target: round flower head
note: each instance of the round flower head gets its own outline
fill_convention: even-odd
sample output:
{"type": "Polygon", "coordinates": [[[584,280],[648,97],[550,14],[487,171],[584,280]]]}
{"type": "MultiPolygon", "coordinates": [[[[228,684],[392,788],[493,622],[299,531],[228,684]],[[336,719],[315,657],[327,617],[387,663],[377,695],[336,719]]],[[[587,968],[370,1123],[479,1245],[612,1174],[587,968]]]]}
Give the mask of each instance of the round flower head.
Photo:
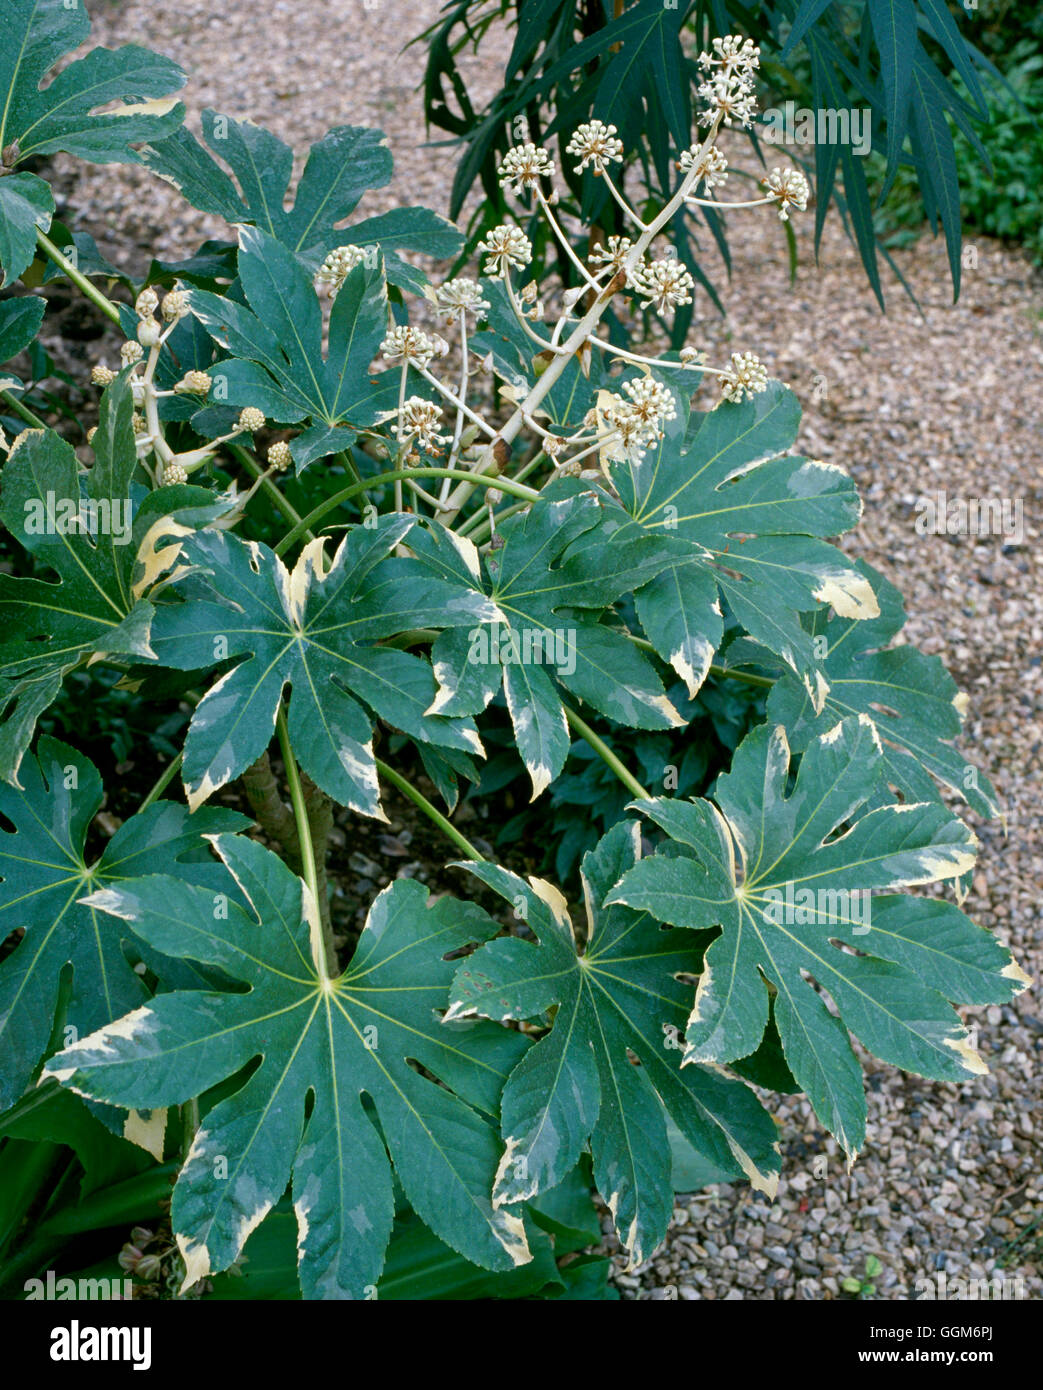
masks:
{"type": "Polygon", "coordinates": [[[133,340],[128,340],[121,345],[121,359],[124,366],[133,364],[142,360],[143,356],[143,349],[141,343],[133,340]]]}
{"type": "Polygon", "coordinates": [[[801,171],[792,168],[784,170],[775,167],[768,177],[761,181],[768,193],[779,205],[779,218],[784,221],[788,220],[791,206],[802,212],[806,210],[810,189],[807,179],[801,171]]]}
{"type": "Polygon", "coordinates": [[[162,486],[184,484],[188,483],[188,473],[184,466],[176,462],[170,462],[163,468],[162,479],[162,486]]]}
{"type": "Polygon", "coordinates": [[[623,162],[623,143],[616,135],[617,129],[616,125],[606,125],[598,119],[593,119],[577,127],[566,148],[566,152],[579,157],[580,161],[576,166],[576,173],[582,173],[589,164],[596,176],[603,174],[609,162],[623,162]]]}
{"type": "Polygon", "coordinates": [[[401,443],[416,441],[420,448],[430,453],[439,453],[438,446],[448,441],[450,436],[439,432],[438,427],[441,423],[443,413],[440,406],[415,395],[406,400],[403,405],[400,423],[392,426],[392,433],[396,435],[401,443]]]}
{"type": "Polygon", "coordinates": [[[477,319],[484,319],[490,306],[482,297],[482,289],[475,280],[464,277],[458,277],[447,281],[437,287],[436,294],[436,312],[448,320],[457,320],[462,313],[470,312],[477,319]]]}
{"type": "Polygon", "coordinates": [[[631,284],[642,298],[644,307],[654,305],[660,313],[692,302],[691,292],[694,288],[694,280],[687,268],[675,257],[670,256],[653,262],[646,266],[635,268],[631,275],[631,284]]]}
{"type": "Polygon", "coordinates": [[[712,52],[701,52],[698,62],[706,78],[697,90],[706,105],[699,117],[700,124],[708,126],[719,120],[727,127],[735,121],[745,127],[751,124],[757,106],[753,93],[755,73],[759,65],[760,50],[749,40],[732,35],[712,40],[712,52]]]}
{"type": "Polygon", "coordinates": [[[720,374],[719,381],[723,399],[739,403],[747,396],[751,398],[754,394],[765,391],[767,384],[767,369],[754,353],[732,353],[729,368],[720,374]]]}
{"type": "Polygon", "coordinates": [[[188,297],[186,291],[175,289],[168,292],[163,298],[161,312],[164,321],[171,323],[185,316],[188,311],[188,297]]]}
{"type": "Polygon", "coordinates": [[[498,170],[499,179],[502,187],[511,188],[516,195],[528,189],[537,188],[541,177],[553,177],[554,166],[546,149],[531,142],[525,142],[508,150],[498,170]]]}
{"type": "Polygon", "coordinates": [[[93,385],[104,387],[108,385],[116,379],[117,373],[113,371],[103,364],[99,363],[94,366],[91,371],[91,381],[93,385]]]}
{"type": "Polygon", "coordinates": [[[366,252],[361,246],[347,245],[335,249],[328,254],[315,276],[314,283],[317,290],[326,289],[331,299],[335,298],[348,274],[366,259],[366,252]]]}
{"type": "Polygon", "coordinates": [[[173,389],[176,394],[194,394],[205,395],[209,393],[212,385],[212,379],[207,372],[196,370],[190,370],[174,385],[173,389]]]}
{"type": "Polygon", "coordinates": [[[501,225],[492,229],[478,245],[476,250],[487,253],[487,259],[483,268],[485,275],[495,278],[501,278],[506,275],[510,265],[523,270],[532,260],[532,247],[530,241],[517,227],[501,225]]]}
{"type": "Polygon", "coordinates": [[[443,339],[431,336],[422,330],[408,325],[398,325],[391,330],[382,342],[380,350],[383,356],[391,360],[411,360],[421,367],[427,366],[433,356],[444,355],[443,348],[448,348],[443,339]]]}
{"type": "Polygon", "coordinates": [[[269,465],[277,471],[281,472],[286,470],[292,462],[292,456],[290,445],[284,441],[279,441],[269,447],[267,457],[269,465]]]}
{"type": "Polygon", "coordinates": [[[701,153],[698,146],[693,146],[681,154],[678,161],[679,168],[686,173],[695,168],[696,175],[692,185],[693,189],[702,184],[707,191],[724,184],[727,179],[727,159],[714,145],[701,153]]]}
{"type": "Polygon", "coordinates": [[[135,312],[141,320],[151,319],[159,303],[159,297],[155,290],[150,287],[141,291],[135,300],[135,312]]]}
{"type": "Polygon", "coordinates": [[[237,430],[253,433],[263,429],[265,424],[265,416],[261,409],[249,406],[242,409],[236,421],[237,430]]]}

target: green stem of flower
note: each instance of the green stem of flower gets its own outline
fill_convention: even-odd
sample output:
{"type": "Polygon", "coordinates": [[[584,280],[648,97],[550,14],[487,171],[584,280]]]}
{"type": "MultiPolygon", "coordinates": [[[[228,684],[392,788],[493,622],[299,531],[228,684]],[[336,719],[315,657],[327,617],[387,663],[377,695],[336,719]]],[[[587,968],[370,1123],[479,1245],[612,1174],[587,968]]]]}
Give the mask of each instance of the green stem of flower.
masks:
{"type": "Polygon", "coordinates": [[[9,390],[0,390],[0,399],[6,405],[28,425],[33,428],[46,429],[45,423],[8,391],[9,390]]]}
{"type": "Polygon", "coordinates": [[[317,506],[294,526],[275,547],[275,553],[281,556],[304,535],[310,534],[307,528],[312,527],[326,515],[365,489],[372,489],[408,477],[433,477],[459,479],[499,489],[530,502],[538,497],[538,492],[502,477],[493,476],[477,477],[466,470],[420,466],[413,468],[391,470],[344,488],[317,506]]]}
{"type": "Polygon", "coordinates": [[[118,306],[93,285],[72,263],[41,229],[37,229],[36,235],[38,244],[44,252],[99,309],[116,324],[121,324],[118,306]]]}
{"type": "Polygon", "coordinates": [[[376,758],[376,766],[379,773],[417,806],[462,852],[466,857],[480,862],[485,858],[418,789],[382,760],[376,758]]]}
{"type": "Polygon", "coordinates": [[[637,797],[644,800],[651,800],[651,794],[641,785],[604,741],[584,720],[565,704],[564,710],[568,723],[601,758],[627,788],[637,797]]]}

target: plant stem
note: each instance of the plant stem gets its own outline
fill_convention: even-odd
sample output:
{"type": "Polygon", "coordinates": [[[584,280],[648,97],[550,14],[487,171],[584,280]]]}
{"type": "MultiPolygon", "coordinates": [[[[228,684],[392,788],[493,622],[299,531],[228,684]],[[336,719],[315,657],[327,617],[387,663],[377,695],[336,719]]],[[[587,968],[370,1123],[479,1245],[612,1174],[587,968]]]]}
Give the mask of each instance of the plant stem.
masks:
{"type": "Polygon", "coordinates": [[[117,305],[95,287],[71,262],[45,233],[38,228],[36,234],[38,244],[45,253],[94,304],[116,324],[120,325],[120,317],[117,305]]]}
{"type": "Polygon", "coordinates": [[[9,392],[5,389],[0,391],[0,400],[32,428],[46,429],[46,424],[9,392]]]}
{"type": "Polygon", "coordinates": [[[138,809],[139,814],[153,804],[161,796],[175,776],[181,765],[183,758],[183,752],[178,752],[161,774],[151,790],[138,809]]]}
{"type": "Polygon", "coordinates": [[[277,734],[285,766],[286,776],[300,844],[302,873],[312,897],[322,925],[322,942],[325,958],[325,970],[328,977],[336,972],[336,953],[326,915],[322,912],[319,896],[319,883],[309,816],[297,763],[293,751],[288,729],[284,707],[280,704],[276,724],[277,734]]]}
{"type": "Polygon", "coordinates": [[[365,489],[370,489],[407,477],[435,477],[461,479],[489,487],[494,487],[530,502],[538,497],[538,492],[502,477],[493,476],[479,477],[466,470],[420,466],[413,468],[391,470],[347,487],[330,497],[297,522],[275,547],[275,553],[281,556],[303,535],[312,535],[308,529],[330,512],[365,489]]]}
{"type": "Polygon", "coordinates": [[[563,706],[568,723],[603,760],[625,786],[639,798],[645,800],[651,800],[651,794],[641,785],[604,741],[580,716],[567,706],[563,706]]]}
{"type": "Polygon", "coordinates": [[[376,759],[376,766],[379,772],[401,792],[416,804],[468,858],[482,862],[485,856],[472,845],[451,823],[422,793],[391,767],[380,759],[376,759]]]}

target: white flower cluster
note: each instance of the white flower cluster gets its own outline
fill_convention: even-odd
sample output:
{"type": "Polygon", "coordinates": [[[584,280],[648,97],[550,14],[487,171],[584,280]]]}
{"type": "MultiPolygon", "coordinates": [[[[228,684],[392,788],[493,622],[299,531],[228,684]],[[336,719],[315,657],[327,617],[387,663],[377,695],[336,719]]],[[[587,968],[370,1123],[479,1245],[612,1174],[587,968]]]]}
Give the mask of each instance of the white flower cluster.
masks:
{"type": "Polygon", "coordinates": [[[625,383],[623,389],[629,399],[614,392],[601,411],[610,426],[618,435],[618,450],[627,460],[640,461],[648,446],[663,438],[663,423],[676,417],[676,408],[672,394],[663,384],[648,375],[625,383]]]}
{"type": "Polygon", "coordinates": [[[348,274],[367,258],[364,248],[354,245],[346,245],[334,249],[326,257],[314,278],[316,291],[325,289],[331,299],[335,298],[348,274]]]}
{"type": "Polygon", "coordinates": [[[400,423],[391,426],[391,430],[398,438],[400,443],[415,441],[421,449],[431,453],[438,453],[440,445],[448,442],[450,436],[439,432],[443,411],[437,404],[414,395],[404,402],[400,415],[400,423]]]}
{"type": "Polygon", "coordinates": [[[575,171],[580,174],[590,165],[595,175],[603,175],[609,162],[623,162],[623,143],[617,136],[617,126],[607,125],[595,118],[578,126],[566,147],[566,152],[580,158],[575,171]]]}
{"type": "Polygon", "coordinates": [[[784,221],[788,220],[790,205],[800,211],[805,211],[810,193],[810,187],[806,178],[802,172],[792,168],[785,170],[774,168],[768,177],[761,181],[768,192],[779,204],[779,218],[784,221]]]}
{"type": "Polygon", "coordinates": [[[609,265],[615,273],[621,270],[627,255],[633,246],[630,238],[623,236],[609,235],[607,248],[598,243],[594,246],[589,258],[592,264],[609,265]]]}
{"type": "Polygon", "coordinates": [[[767,384],[767,369],[754,353],[732,353],[729,368],[720,373],[719,380],[723,399],[734,402],[740,402],[748,395],[751,399],[754,394],[765,391],[767,384]]]}
{"type": "Polygon", "coordinates": [[[498,170],[501,186],[512,189],[516,195],[528,189],[537,188],[541,177],[553,177],[554,165],[546,149],[531,142],[525,142],[508,150],[498,170]]]}
{"type": "Polygon", "coordinates": [[[457,321],[462,313],[471,313],[476,319],[484,319],[490,306],[489,302],[483,299],[481,288],[475,280],[463,276],[446,281],[438,286],[436,292],[436,313],[449,321],[457,321]]]}
{"type": "Polygon", "coordinates": [[[502,278],[506,276],[511,265],[521,270],[531,263],[532,247],[529,240],[519,228],[500,224],[491,230],[477,246],[477,250],[488,254],[483,270],[484,274],[493,278],[502,278]]]}
{"type": "Polygon", "coordinates": [[[426,367],[434,356],[443,357],[449,350],[449,344],[439,335],[430,335],[420,329],[407,325],[398,325],[391,329],[383,341],[380,348],[382,355],[391,360],[413,361],[419,367],[426,367]]]}
{"type": "Polygon", "coordinates": [[[720,120],[726,127],[737,121],[744,128],[751,124],[756,110],[756,102],[753,92],[755,72],[759,66],[760,49],[749,40],[734,36],[713,39],[712,52],[701,52],[698,62],[705,79],[696,90],[706,107],[699,115],[700,125],[709,126],[720,120]]]}
{"type": "Polygon", "coordinates": [[[676,256],[669,256],[634,268],[630,276],[631,284],[642,298],[644,308],[653,305],[661,313],[692,302],[693,277],[676,256]]]}
{"type": "Polygon", "coordinates": [[[686,174],[694,168],[696,172],[693,189],[702,183],[707,191],[724,184],[727,179],[727,158],[713,145],[702,152],[699,145],[694,145],[680,154],[677,166],[686,174]]]}

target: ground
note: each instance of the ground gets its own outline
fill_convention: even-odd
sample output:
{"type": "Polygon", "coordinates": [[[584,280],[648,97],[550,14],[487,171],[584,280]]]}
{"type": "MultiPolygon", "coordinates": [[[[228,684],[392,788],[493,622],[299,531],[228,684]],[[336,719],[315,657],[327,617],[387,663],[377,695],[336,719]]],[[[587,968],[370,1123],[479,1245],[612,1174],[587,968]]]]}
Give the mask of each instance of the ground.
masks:
{"type": "MultiPolygon", "coordinates": [[[[1043,966],[1037,922],[1043,859],[1039,811],[1043,778],[1043,607],[1038,558],[1043,398],[1043,290],[1023,258],[996,243],[969,235],[962,295],[954,307],[943,247],[927,237],[895,257],[922,305],[922,316],[885,271],[888,313],[881,315],[837,218],[830,217],[816,266],[809,213],[797,227],[801,268],[790,286],[782,231],[771,215],[739,213],[732,224],[733,270],[730,286],[718,269],[729,318],[722,323],[707,305],[708,346],[757,352],[804,403],[801,449],[850,470],[864,492],[865,516],[844,547],[877,567],[903,590],[911,617],[905,636],[943,659],[971,698],[964,748],[997,784],[1008,809],[1007,826],[974,823],[983,851],[966,910],[1016,951],[1024,968],[1038,980],[1043,966]],[[951,497],[1024,499],[1024,538],[919,535],[913,526],[917,496],[941,488],[951,497]]],[[[938,1277],[984,1279],[1003,1265],[1011,1294],[1040,1298],[1038,1218],[1043,1207],[1038,1108],[1043,1006],[1032,989],[1009,1007],[963,1011],[976,1030],[990,1074],[960,1088],[908,1077],[866,1059],[870,1118],[867,1147],[851,1171],[802,1100],[777,1105],[785,1174],[775,1204],[745,1189],[718,1187],[680,1201],[665,1250],[638,1271],[617,1276],[624,1298],[830,1298],[875,1255],[882,1265],[874,1297],[903,1300],[937,1288],[938,1277]]],[[[420,94],[423,51],[400,46],[439,13],[437,3],[276,3],[264,9],[199,0],[90,4],[98,43],[142,42],[180,61],[192,76],[185,94],[192,126],[205,106],[267,125],[299,150],[336,123],[379,124],[390,138],[397,168],[392,185],[366,198],[367,213],[413,201],[445,210],[453,150],[425,148],[420,94]]],[[[141,272],[148,254],[185,255],[201,235],[224,232],[140,170],[78,170],[68,186],[80,220],[111,257],[141,272]]],[[[469,67],[480,90],[493,92],[508,43],[495,32],[469,67]]],[[[343,847],[346,883],[375,882],[364,848],[343,847]]]]}

